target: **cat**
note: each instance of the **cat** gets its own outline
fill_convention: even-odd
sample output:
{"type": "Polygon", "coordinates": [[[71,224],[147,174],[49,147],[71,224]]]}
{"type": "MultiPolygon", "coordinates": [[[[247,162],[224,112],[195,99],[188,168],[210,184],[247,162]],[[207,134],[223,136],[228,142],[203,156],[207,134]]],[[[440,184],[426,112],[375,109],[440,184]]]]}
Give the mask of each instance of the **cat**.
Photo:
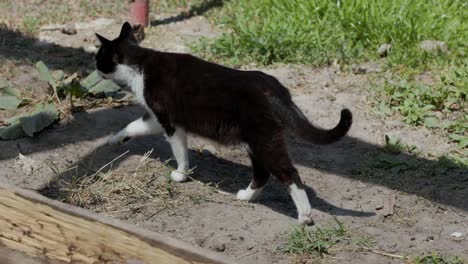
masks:
{"type": "Polygon", "coordinates": [[[165,134],[177,162],[177,169],[171,172],[171,179],[178,183],[186,180],[189,167],[187,141],[187,133],[195,134],[218,142],[225,145],[246,144],[253,169],[253,177],[248,187],[237,192],[237,199],[249,201],[254,199],[260,192],[271,174],[289,187],[289,191],[298,212],[298,223],[303,224],[313,224],[311,206],[298,172],[289,158],[285,141],[285,131],[291,130],[307,141],[316,144],[327,144],[335,142],[344,136],[352,125],[352,113],[347,109],[342,109],[339,124],[333,129],[325,130],[314,127],[292,100],[289,92],[276,78],[259,71],[241,71],[203,60],[188,54],[161,52],[139,46],[130,23],[124,22],[119,37],[111,41],[98,34],[95,34],[102,44],[96,55],[96,67],[100,76],[130,87],[137,100],[146,110],[146,114],[128,125],[109,139],[110,144],[122,143],[134,137],[153,134],[165,134]]]}

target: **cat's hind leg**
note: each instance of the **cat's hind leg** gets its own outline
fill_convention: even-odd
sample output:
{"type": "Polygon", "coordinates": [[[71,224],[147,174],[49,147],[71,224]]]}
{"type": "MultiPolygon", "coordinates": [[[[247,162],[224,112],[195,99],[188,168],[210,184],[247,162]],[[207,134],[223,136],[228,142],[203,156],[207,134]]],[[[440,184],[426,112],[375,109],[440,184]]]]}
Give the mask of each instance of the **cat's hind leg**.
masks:
{"type": "Polygon", "coordinates": [[[260,194],[262,189],[269,179],[270,173],[265,167],[259,158],[249,151],[249,155],[251,159],[253,170],[253,177],[251,182],[247,188],[238,191],[237,195],[237,199],[245,201],[250,201],[256,198],[260,194]]]}
{"type": "Polygon", "coordinates": [[[110,138],[109,143],[112,145],[120,143],[124,143],[128,141],[134,137],[155,134],[161,134],[164,130],[160,123],[158,121],[156,117],[152,116],[147,112],[144,116],[130,123],[126,127],[110,138]]]}
{"type": "Polygon", "coordinates": [[[312,213],[311,206],[305,191],[305,187],[301,180],[297,170],[293,165],[289,157],[284,140],[279,135],[274,137],[271,137],[269,141],[257,144],[254,152],[258,157],[259,160],[269,172],[280,180],[281,182],[289,187],[289,192],[296,207],[298,214],[298,223],[303,224],[310,225],[314,223],[312,219],[312,213]]]}
{"type": "Polygon", "coordinates": [[[181,182],[187,180],[187,175],[189,168],[188,152],[187,139],[187,135],[185,130],[180,127],[176,127],[174,133],[166,138],[170,144],[175,158],[177,162],[177,170],[171,172],[171,178],[176,182],[181,182]]]}

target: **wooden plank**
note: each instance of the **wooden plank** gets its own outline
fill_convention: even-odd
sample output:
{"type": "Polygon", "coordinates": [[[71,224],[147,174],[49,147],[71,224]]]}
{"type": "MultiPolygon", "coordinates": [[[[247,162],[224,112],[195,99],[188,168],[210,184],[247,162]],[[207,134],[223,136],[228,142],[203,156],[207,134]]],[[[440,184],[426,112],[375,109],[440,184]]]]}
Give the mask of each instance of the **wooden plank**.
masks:
{"type": "Polygon", "coordinates": [[[64,262],[55,260],[45,259],[41,259],[34,257],[29,256],[21,252],[14,250],[1,246],[0,247],[0,263],[3,264],[67,264],[64,262]]]}
{"type": "Polygon", "coordinates": [[[114,219],[95,214],[89,211],[46,198],[35,192],[18,188],[0,183],[0,245],[38,258],[55,260],[70,263],[126,263],[141,264],[145,263],[170,264],[192,264],[213,263],[226,264],[234,262],[226,257],[217,255],[213,252],[200,248],[196,248],[186,243],[146,230],[131,226],[114,219]]]}

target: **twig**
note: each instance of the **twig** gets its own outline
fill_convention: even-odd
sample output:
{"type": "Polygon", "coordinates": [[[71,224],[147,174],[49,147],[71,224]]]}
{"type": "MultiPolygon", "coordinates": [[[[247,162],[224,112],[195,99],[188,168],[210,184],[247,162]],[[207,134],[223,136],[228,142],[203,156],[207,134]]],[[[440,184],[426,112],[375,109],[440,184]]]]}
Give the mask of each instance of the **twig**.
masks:
{"type": "Polygon", "coordinates": [[[373,249],[368,248],[367,250],[373,253],[378,254],[384,256],[395,258],[402,259],[410,259],[410,257],[406,257],[401,255],[394,254],[385,252],[381,250],[373,249]]]}
{"type": "MultiPolygon", "coordinates": [[[[193,181],[198,183],[203,186],[208,187],[210,187],[210,186],[207,185],[209,184],[206,184],[200,181],[195,179],[189,175],[186,176],[191,179],[193,181]]],[[[231,194],[223,191],[218,190],[216,187],[211,187],[212,188],[215,192],[229,196],[231,196],[231,194]]]]}
{"type": "Polygon", "coordinates": [[[258,252],[260,251],[258,250],[253,250],[253,251],[246,253],[236,257],[236,259],[238,259],[249,256],[258,252]]]}
{"type": "Polygon", "coordinates": [[[123,153],[106,164],[99,169],[95,173],[92,177],[93,177],[103,170],[106,167],[110,165],[117,160],[128,153],[129,151],[128,149],[127,151],[123,153]]]}

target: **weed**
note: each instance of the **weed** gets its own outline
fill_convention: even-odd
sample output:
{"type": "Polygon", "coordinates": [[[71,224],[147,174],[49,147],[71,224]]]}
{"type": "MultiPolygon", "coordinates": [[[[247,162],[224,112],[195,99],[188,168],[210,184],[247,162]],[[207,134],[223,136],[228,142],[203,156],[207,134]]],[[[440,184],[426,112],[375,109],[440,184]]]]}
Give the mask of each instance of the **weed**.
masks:
{"type": "Polygon", "coordinates": [[[385,135],[385,146],[390,152],[395,153],[405,152],[406,153],[416,153],[417,151],[417,147],[413,145],[409,145],[404,143],[399,139],[398,138],[387,135],[385,135]]]}
{"type": "Polygon", "coordinates": [[[462,67],[455,67],[447,73],[443,73],[435,83],[431,85],[412,80],[415,76],[408,76],[404,77],[398,82],[387,81],[381,90],[380,103],[377,107],[387,115],[396,112],[401,113],[403,121],[409,124],[417,126],[425,126],[430,129],[442,131],[450,141],[456,142],[461,149],[465,149],[468,144],[467,127],[468,129],[468,115],[466,115],[468,91],[468,68],[464,66],[462,67]]]}
{"type": "Polygon", "coordinates": [[[436,252],[432,252],[431,255],[421,257],[419,256],[414,259],[412,263],[417,264],[463,264],[464,260],[460,257],[456,256],[442,256],[440,255],[436,252]]]}
{"type": "Polygon", "coordinates": [[[396,174],[404,171],[418,169],[420,165],[420,163],[417,159],[413,157],[406,159],[401,158],[393,155],[385,154],[379,154],[374,159],[369,162],[369,167],[376,169],[387,170],[393,174],[396,174]]]}
{"type": "Polygon", "coordinates": [[[38,18],[29,16],[25,16],[22,21],[23,23],[24,30],[25,30],[27,34],[31,34],[36,32],[39,27],[40,23],[40,21],[38,18]]]}
{"type": "Polygon", "coordinates": [[[347,232],[343,224],[335,218],[335,222],[321,227],[315,227],[311,228],[304,226],[293,226],[288,238],[287,242],[283,249],[283,252],[295,254],[318,254],[321,258],[325,254],[329,254],[329,249],[341,241],[348,239],[347,232]]]}

